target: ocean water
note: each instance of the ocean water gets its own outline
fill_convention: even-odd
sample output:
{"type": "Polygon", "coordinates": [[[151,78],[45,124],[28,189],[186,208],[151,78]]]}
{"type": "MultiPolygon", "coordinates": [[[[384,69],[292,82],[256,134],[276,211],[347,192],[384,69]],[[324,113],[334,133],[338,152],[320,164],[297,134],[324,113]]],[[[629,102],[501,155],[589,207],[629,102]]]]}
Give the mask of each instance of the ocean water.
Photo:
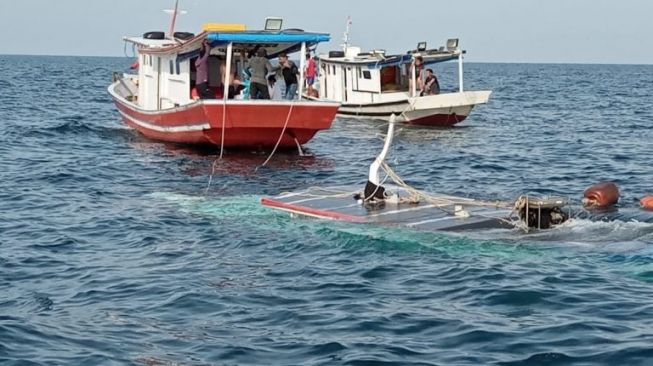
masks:
{"type": "MultiPolygon", "coordinates": [[[[299,219],[259,206],[260,197],[309,186],[365,183],[368,165],[381,148],[385,126],[382,121],[368,122],[338,119],[331,130],[321,132],[306,147],[312,156],[302,157],[293,152],[278,153],[265,168],[266,151],[228,151],[220,162],[217,149],[195,149],[147,140],[122,123],[106,91],[112,72],[125,70],[131,60],[123,58],[0,56],[0,365],[653,365],[653,225],[636,205],[640,197],[653,191],[652,113],[653,66],[501,64],[466,64],[466,88],[494,90],[489,104],[476,108],[469,119],[454,129],[400,128],[389,160],[409,183],[424,190],[477,198],[513,199],[522,193],[565,195],[578,202],[585,187],[602,180],[616,181],[622,191],[621,220],[610,222],[575,220],[549,232],[526,234],[511,230],[449,234],[299,219]]],[[[444,90],[456,87],[455,63],[435,67],[444,90]]]]}

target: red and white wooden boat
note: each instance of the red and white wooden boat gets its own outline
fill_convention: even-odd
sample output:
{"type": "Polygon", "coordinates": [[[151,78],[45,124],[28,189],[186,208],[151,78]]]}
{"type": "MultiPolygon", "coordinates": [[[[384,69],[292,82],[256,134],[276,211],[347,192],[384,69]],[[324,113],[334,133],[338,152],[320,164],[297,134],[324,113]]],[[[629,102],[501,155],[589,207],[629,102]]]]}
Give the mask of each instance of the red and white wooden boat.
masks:
{"type": "MultiPolygon", "coordinates": [[[[182,32],[173,32],[173,25],[168,35],[161,32],[149,32],[140,37],[126,37],[125,41],[133,43],[138,52],[137,74],[115,74],[113,83],[107,88],[125,122],[150,139],[189,144],[212,144],[227,147],[294,147],[308,142],[318,131],[330,128],[340,103],[336,102],[299,100],[249,100],[248,96],[231,98],[226,91],[230,83],[227,75],[240,75],[248,67],[246,58],[240,56],[256,48],[266,48],[268,58],[275,58],[282,52],[289,54],[300,51],[303,56],[307,49],[330,38],[328,34],[306,32],[299,30],[280,30],[281,18],[268,18],[265,31],[246,31],[244,25],[234,24],[205,24],[202,32],[198,35],[182,32]],[[216,99],[197,99],[192,97],[192,88],[195,83],[194,63],[204,40],[208,40],[211,47],[208,67],[210,84],[216,92],[216,99]],[[271,29],[267,25],[277,26],[271,29]]],[[[303,65],[300,65],[299,96],[303,83],[303,65]]],[[[305,58],[298,57],[303,64],[305,58]]]]}

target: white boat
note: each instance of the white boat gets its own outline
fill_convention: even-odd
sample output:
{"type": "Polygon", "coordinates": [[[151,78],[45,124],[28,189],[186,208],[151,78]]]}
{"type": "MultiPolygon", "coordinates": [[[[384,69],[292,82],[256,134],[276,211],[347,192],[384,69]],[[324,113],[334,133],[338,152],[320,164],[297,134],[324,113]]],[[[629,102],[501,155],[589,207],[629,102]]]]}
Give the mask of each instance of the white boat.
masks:
{"type": "Polygon", "coordinates": [[[397,115],[398,121],[417,125],[438,126],[450,126],[464,121],[476,105],[487,103],[492,91],[465,91],[463,80],[463,56],[466,52],[460,49],[458,39],[449,39],[446,46],[428,50],[425,42],[421,42],[415,50],[409,51],[405,54],[389,55],[383,50],[375,50],[362,53],[361,48],[348,45],[348,35],[346,31],[343,51],[333,51],[319,56],[318,91],[319,99],[342,102],[337,114],[346,117],[386,119],[393,114],[397,115]],[[415,68],[413,62],[419,55],[423,59],[424,71],[432,64],[453,60],[458,61],[458,90],[454,92],[442,92],[438,94],[421,96],[417,86],[415,68]]]}

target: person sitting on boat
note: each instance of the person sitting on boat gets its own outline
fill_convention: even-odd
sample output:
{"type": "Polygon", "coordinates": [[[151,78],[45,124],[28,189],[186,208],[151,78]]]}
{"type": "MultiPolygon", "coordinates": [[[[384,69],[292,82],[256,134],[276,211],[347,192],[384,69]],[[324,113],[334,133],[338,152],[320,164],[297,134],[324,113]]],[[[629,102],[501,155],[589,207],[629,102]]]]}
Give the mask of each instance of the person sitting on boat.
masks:
{"type": "Polygon", "coordinates": [[[421,91],[420,96],[440,94],[440,87],[437,78],[432,69],[426,69],[426,77],[424,81],[423,87],[421,91]]]}
{"type": "Polygon", "coordinates": [[[282,72],[286,87],[284,99],[290,100],[294,99],[298,89],[298,81],[297,76],[299,72],[297,67],[294,62],[289,59],[286,53],[279,53],[279,64],[282,68],[282,72]]]}
{"type": "Polygon", "coordinates": [[[256,56],[251,57],[249,61],[249,67],[251,75],[250,82],[250,99],[270,99],[266,75],[275,70],[267,58],[267,53],[265,48],[259,48],[256,52],[256,56]]]}
{"type": "Polygon", "coordinates": [[[209,84],[208,62],[208,58],[210,53],[210,46],[207,40],[204,40],[200,49],[199,57],[195,60],[196,76],[196,87],[199,98],[204,99],[212,99],[215,97],[214,92],[210,89],[209,84]]]}

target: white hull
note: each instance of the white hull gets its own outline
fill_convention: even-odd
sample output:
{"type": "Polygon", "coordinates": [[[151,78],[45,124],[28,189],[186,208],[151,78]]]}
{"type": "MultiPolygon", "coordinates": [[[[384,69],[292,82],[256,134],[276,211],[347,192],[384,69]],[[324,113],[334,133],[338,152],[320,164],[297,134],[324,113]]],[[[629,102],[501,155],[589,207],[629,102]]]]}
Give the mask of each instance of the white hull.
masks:
{"type": "Polygon", "coordinates": [[[384,119],[395,113],[399,122],[413,123],[417,124],[443,126],[452,125],[462,121],[470,114],[475,105],[488,103],[491,91],[468,91],[464,92],[449,93],[420,97],[409,97],[404,92],[404,100],[399,99],[393,102],[380,102],[360,104],[342,104],[338,111],[338,116],[352,118],[375,118],[384,119]]]}

